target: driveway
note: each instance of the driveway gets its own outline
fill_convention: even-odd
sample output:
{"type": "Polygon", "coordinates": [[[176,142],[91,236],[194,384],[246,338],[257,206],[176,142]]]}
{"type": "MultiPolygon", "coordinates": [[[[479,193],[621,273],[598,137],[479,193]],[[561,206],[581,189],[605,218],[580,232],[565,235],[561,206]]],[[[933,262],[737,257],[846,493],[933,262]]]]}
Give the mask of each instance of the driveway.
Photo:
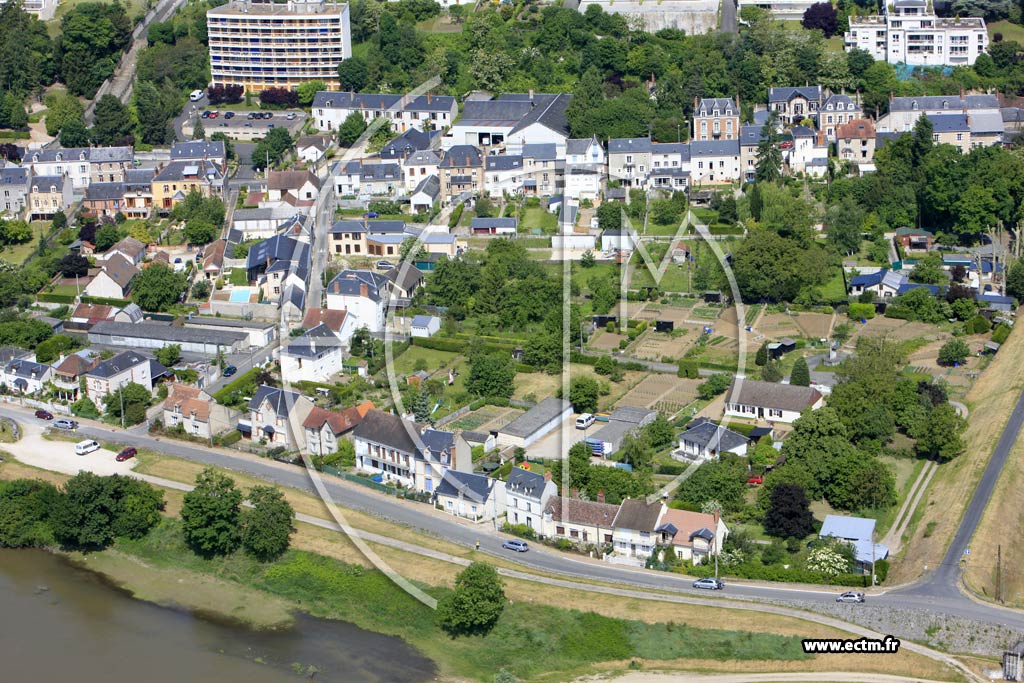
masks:
{"type": "MultiPolygon", "coordinates": [[[[34,418],[18,419],[22,432],[22,438],[14,444],[4,444],[4,448],[26,464],[43,469],[74,475],[82,471],[89,471],[100,475],[127,474],[133,469],[136,463],[135,459],[119,462],[115,460],[116,451],[103,449],[81,456],[75,455],[75,442],[59,440],[48,440],[43,438],[44,425],[50,425],[34,418]]],[[[69,431],[68,436],[74,438],[77,434],[69,431]]],[[[78,434],[80,440],[87,438],[78,434]]]]}

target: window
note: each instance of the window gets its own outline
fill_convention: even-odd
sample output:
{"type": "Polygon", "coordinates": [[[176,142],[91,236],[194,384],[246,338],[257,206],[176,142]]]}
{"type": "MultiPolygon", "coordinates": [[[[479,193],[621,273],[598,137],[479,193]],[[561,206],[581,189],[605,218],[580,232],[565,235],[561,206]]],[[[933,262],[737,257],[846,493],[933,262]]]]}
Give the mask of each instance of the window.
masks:
{"type": "Polygon", "coordinates": [[[556,526],[556,535],[565,535],[565,530],[564,526],[556,526]]]}

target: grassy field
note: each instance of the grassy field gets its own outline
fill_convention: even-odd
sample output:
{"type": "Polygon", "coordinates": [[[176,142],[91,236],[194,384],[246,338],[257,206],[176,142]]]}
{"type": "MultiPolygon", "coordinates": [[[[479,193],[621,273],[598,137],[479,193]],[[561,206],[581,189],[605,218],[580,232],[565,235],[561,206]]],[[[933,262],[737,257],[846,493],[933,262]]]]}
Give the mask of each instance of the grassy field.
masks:
{"type": "MultiPolygon", "coordinates": [[[[635,289],[646,287],[657,287],[664,292],[681,293],[686,293],[690,291],[690,275],[688,270],[685,266],[669,263],[659,282],[655,282],[655,278],[641,257],[637,254],[636,261],[633,267],[630,288],[635,289]]],[[[655,262],[655,267],[659,266],[655,262]]]]}
{"type": "Polygon", "coordinates": [[[1009,41],[1015,41],[1024,44],[1024,26],[1019,25],[1006,20],[987,23],[988,33],[991,39],[997,33],[1002,34],[1004,40],[1009,41]]]}
{"type": "Polygon", "coordinates": [[[524,215],[520,223],[520,231],[529,233],[538,228],[545,233],[553,233],[557,231],[557,215],[549,212],[539,207],[532,207],[525,210],[524,215]]]}
{"type": "Polygon", "coordinates": [[[247,286],[249,283],[247,272],[244,268],[235,268],[231,270],[227,279],[229,283],[235,286],[247,286]]]}
{"type": "MultiPolygon", "coordinates": [[[[36,251],[38,247],[38,243],[35,239],[24,244],[6,246],[0,254],[0,259],[17,266],[24,264],[36,251]]],[[[38,231],[33,234],[38,235],[38,231]]]]}
{"type": "MultiPolygon", "coordinates": [[[[453,367],[453,361],[460,358],[459,354],[414,346],[410,346],[407,350],[395,359],[394,367],[396,372],[402,374],[408,374],[414,371],[419,361],[424,363],[427,371],[433,373],[443,369],[453,367]]],[[[460,364],[455,362],[455,366],[460,364]]]]}
{"type": "MultiPolygon", "coordinates": [[[[964,454],[950,462],[939,466],[931,484],[912,520],[905,539],[900,562],[894,563],[891,581],[906,581],[917,577],[928,567],[935,567],[942,558],[1010,414],[1024,387],[1024,364],[1018,362],[1024,352],[1024,335],[1015,331],[968,393],[965,401],[970,411],[969,425],[964,437],[968,447],[964,454]]],[[[1021,459],[1011,457],[971,543],[974,558],[993,558],[997,544],[1003,544],[1005,565],[1009,566],[1024,557],[1024,547],[1019,543],[1021,527],[1010,521],[1022,518],[1021,498],[1011,482],[1021,474],[1021,459]]],[[[979,560],[967,568],[967,582],[979,590],[991,585],[991,562],[979,560]]]]}

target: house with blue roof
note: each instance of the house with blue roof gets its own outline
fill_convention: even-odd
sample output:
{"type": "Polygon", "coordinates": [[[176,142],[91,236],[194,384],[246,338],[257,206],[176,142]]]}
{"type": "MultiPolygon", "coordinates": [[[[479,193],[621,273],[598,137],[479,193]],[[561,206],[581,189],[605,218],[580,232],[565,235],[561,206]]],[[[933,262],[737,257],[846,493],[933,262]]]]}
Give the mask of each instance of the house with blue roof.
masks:
{"type": "Polygon", "coordinates": [[[842,516],[838,515],[827,515],[819,532],[819,538],[832,538],[853,546],[855,561],[858,569],[865,573],[872,572],[875,561],[887,559],[889,553],[889,548],[882,544],[874,543],[874,533],[876,523],[875,519],[842,516]]]}
{"type": "Polygon", "coordinates": [[[434,503],[446,513],[476,521],[482,521],[495,518],[505,512],[504,494],[505,488],[499,480],[483,475],[449,469],[445,471],[434,493],[434,503]]]}
{"type": "Polygon", "coordinates": [[[879,300],[896,297],[901,293],[899,289],[909,282],[907,275],[886,269],[881,269],[876,272],[856,275],[850,281],[850,296],[857,296],[869,291],[873,292],[879,300]]]}
{"type": "Polygon", "coordinates": [[[253,440],[273,446],[283,446],[288,450],[297,450],[305,448],[305,432],[302,425],[314,406],[307,398],[297,393],[262,384],[250,400],[248,406],[248,420],[239,420],[237,427],[240,432],[253,440]],[[297,428],[292,429],[293,420],[297,428]]]}
{"type": "Polygon", "coordinates": [[[975,296],[976,302],[984,309],[999,311],[1010,311],[1014,310],[1016,303],[1015,298],[991,293],[980,293],[975,296]]]}
{"type": "Polygon", "coordinates": [[[413,317],[411,325],[411,336],[414,337],[428,338],[439,332],[441,325],[441,320],[438,316],[422,315],[417,315],[413,317]]]}
{"type": "Polygon", "coordinates": [[[302,381],[328,383],[334,375],[342,372],[345,348],[336,333],[325,324],[321,323],[293,339],[280,350],[280,364],[282,377],[285,381],[294,383],[302,381]]]}

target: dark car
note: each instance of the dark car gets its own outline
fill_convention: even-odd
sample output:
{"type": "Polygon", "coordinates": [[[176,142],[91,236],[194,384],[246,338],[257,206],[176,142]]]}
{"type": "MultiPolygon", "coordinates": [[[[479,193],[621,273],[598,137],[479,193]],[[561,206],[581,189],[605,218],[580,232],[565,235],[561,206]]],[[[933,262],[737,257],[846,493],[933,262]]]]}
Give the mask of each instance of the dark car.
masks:
{"type": "Polygon", "coordinates": [[[117,454],[115,458],[116,461],[119,462],[125,461],[135,457],[137,454],[136,448],[132,447],[126,447],[117,454]]]}
{"type": "Polygon", "coordinates": [[[375,211],[369,211],[364,214],[364,218],[368,218],[370,219],[374,218],[378,218],[379,214],[375,211]]]}
{"type": "Polygon", "coordinates": [[[257,118],[257,113],[255,112],[249,112],[247,115],[247,119],[251,120],[257,118]]]}
{"type": "Polygon", "coordinates": [[[44,420],[53,420],[54,418],[53,414],[48,411],[41,409],[35,411],[35,417],[44,420]]]}
{"type": "Polygon", "coordinates": [[[508,540],[502,543],[503,548],[519,552],[527,552],[529,549],[528,545],[525,541],[517,540],[508,540]]]}
{"type": "Polygon", "coordinates": [[[234,117],[235,113],[231,111],[229,111],[224,114],[224,118],[226,119],[230,119],[234,117]]]}
{"type": "Polygon", "coordinates": [[[206,119],[210,118],[210,111],[203,111],[201,115],[201,118],[206,119]]]}
{"type": "Polygon", "coordinates": [[[713,590],[722,590],[724,587],[724,582],[719,579],[711,578],[703,578],[693,582],[692,586],[695,588],[713,590]]]}
{"type": "Polygon", "coordinates": [[[237,366],[230,365],[224,368],[223,375],[225,377],[230,377],[237,373],[237,366]]]}

